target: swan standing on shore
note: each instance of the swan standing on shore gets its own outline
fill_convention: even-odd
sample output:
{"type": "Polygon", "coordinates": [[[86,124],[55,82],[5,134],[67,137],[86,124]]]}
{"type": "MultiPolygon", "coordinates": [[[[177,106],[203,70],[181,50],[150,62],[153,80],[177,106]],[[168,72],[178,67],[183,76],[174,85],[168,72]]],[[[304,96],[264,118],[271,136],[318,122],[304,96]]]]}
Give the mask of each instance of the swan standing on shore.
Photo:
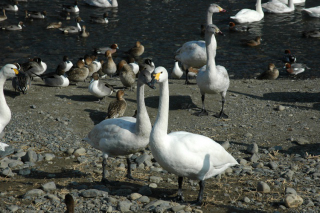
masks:
{"type": "Polygon", "coordinates": [[[222,108],[220,112],[216,117],[223,118],[229,117],[223,112],[224,108],[225,98],[230,82],[227,70],[222,66],[216,66],[215,60],[217,44],[214,34],[222,32],[214,25],[207,25],[205,37],[207,58],[208,58],[206,66],[202,67],[199,71],[196,79],[198,86],[200,90],[202,102],[202,109],[198,116],[208,115],[208,112],[206,111],[204,102],[205,98],[205,94],[215,94],[220,93],[222,98],[222,108]]]}
{"type": "Polygon", "coordinates": [[[160,97],[158,110],[158,114],[150,135],[150,141],[149,145],[152,153],[157,162],[167,171],[178,176],[178,183],[179,187],[178,192],[178,200],[183,201],[182,183],[184,177],[201,181],[199,182],[200,188],[197,203],[201,204],[203,197],[203,193],[206,179],[219,174],[229,167],[238,164],[236,160],[218,143],[211,139],[202,135],[181,131],[168,134],[169,98],[168,73],[164,67],[157,67],[154,72],[155,80],[160,83],[160,97]]]}
{"type": "MultiPolygon", "coordinates": [[[[1,68],[0,73],[0,134],[1,134],[6,125],[10,122],[11,118],[11,112],[9,106],[8,106],[5,98],[3,88],[4,90],[4,84],[7,78],[12,78],[19,74],[19,71],[18,71],[16,66],[12,64],[6,64],[5,66],[1,68]]],[[[7,144],[0,142],[0,151],[5,151],[5,147],[8,146],[7,144]]]]}
{"type": "Polygon", "coordinates": [[[128,170],[127,171],[127,178],[133,179],[131,172],[131,162],[129,156],[130,155],[144,149],[148,145],[150,134],[152,128],[145,104],[144,97],[144,85],[146,84],[152,87],[150,83],[152,80],[151,73],[145,69],[141,71],[138,77],[137,88],[137,118],[129,117],[124,117],[104,120],[95,126],[84,140],[86,141],[95,148],[103,152],[103,160],[102,165],[103,169],[102,178],[102,182],[108,182],[107,177],[106,165],[108,156],[112,156],[127,155],[128,170]]]}
{"type": "MultiPolygon", "coordinates": [[[[179,48],[176,52],[175,59],[181,63],[184,71],[185,71],[186,75],[186,79],[185,84],[190,84],[189,80],[188,79],[188,68],[191,67],[196,68],[200,68],[206,64],[207,62],[207,57],[205,48],[205,41],[201,40],[199,41],[190,41],[183,44],[181,48],[179,48]]],[[[207,25],[212,23],[212,17],[213,13],[225,12],[226,11],[216,4],[210,4],[210,5],[207,11],[207,25]]]]}
{"type": "Polygon", "coordinates": [[[263,12],[261,4],[261,0],[257,0],[256,5],[256,10],[248,9],[243,9],[238,12],[235,16],[234,16],[229,17],[238,23],[247,23],[254,22],[262,20],[264,16],[264,12],[263,12]]]}

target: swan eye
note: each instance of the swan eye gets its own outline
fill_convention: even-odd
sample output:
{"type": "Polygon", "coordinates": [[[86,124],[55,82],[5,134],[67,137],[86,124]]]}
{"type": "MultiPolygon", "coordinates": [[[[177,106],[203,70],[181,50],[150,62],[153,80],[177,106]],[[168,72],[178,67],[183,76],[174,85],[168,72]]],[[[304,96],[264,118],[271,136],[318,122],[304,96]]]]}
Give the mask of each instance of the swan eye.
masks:
{"type": "Polygon", "coordinates": [[[163,73],[162,71],[161,74],[163,73]]]}

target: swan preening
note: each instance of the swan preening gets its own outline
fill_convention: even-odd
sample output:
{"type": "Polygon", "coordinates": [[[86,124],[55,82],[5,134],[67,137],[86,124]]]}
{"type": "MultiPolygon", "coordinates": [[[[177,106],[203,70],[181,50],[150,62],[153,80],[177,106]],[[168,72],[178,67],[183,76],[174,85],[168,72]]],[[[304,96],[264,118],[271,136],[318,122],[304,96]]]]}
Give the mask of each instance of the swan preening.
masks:
{"type": "MultiPolygon", "coordinates": [[[[152,128],[145,104],[144,97],[144,85],[146,84],[153,88],[151,84],[152,79],[151,74],[152,73],[145,69],[140,72],[138,77],[137,88],[137,113],[136,118],[130,117],[124,117],[104,120],[95,126],[84,140],[91,144],[95,148],[103,152],[103,170],[102,181],[108,183],[106,170],[107,158],[110,156],[129,155],[137,152],[143,149],[148,145],[150,133],[152,128]]],[[[127,177],[133,179],[131,175],[131,163],[129,157],[127,157],[128,169],[127,177]]]]}
{"type": "Polygon", "coordinates": [[[178,182],[179,186],[178,193],[178,199],[182,201],[183,199],[182,186],[183,178],[185,177],[199,181],[200,188],[197,202],[201,204],[203,197],[203,192],[206,179],[219,174],[229,167],[238,164],[236,160],[218,143],[211,139],[205,136],[182,131],[177,132],[167,133],[168,129],[169,103],[169,96],[168,75],[167,70],[163,67],[157,67],[154,72],[155,79],[160,85],[160,97],[158,110],[158,114],[150,135],[150,141],[149,145],[153,155],[157,162],[166,170],[178,176],[178,182]]]}
{"type": "MultiPolygon", "coordinates": [[[[206,65],[207,61],[207,57],[206,50],[205,41],[201,40],[199,41],[190,41],[183,44],[181,48],[179,48],[176,52],[175,59],[181,63],[183,68],[186,73],[186,79],[185,83],[188,84],[190,83],[188,79],[188,68],[191,67],[196,68],[200,68],[205,65],[206,65]]],[[[213,13],[225,12],[226,11],[216,4],[210,4],[210,5],[207,11],[207,25],[212,23],[212,17],[213,13]]]]}
{"type": "Polygon", "coordinates": [[[243,9],[238,12],[235,16],[234,16],[229,17],[238,23],[247,23],[259,21],[264,18],[264,13],[262,9],[261,2],[261,0],[257,0],[256,5],[256,10],[247,9],[243,9]]]}
{"type": "Polygon", "coordinates": [[[207,65],[201,68],[198,73],[196,80],[197,80],[197,84],[200,89],[201,96],[202,100],[202,109],[198,116],[208,115],[208,112],[206,111],[204,102],[205,98],[205,94],[217,94],[217,93],[221,94],[222,100],[222,108],[220,112],[216,117],[222,118],[222,117],[226,118],[228,117],[224,112],[224,106],[226,94],[229,87],[230,82],[227,70],[222,66],[216,66],[215,60],[217,44],[214,34],[217,33],[222,33],[217,26],[211,24],[206,27],[205,39],[206,51],[208,60],[207,61],[207,65]]]}

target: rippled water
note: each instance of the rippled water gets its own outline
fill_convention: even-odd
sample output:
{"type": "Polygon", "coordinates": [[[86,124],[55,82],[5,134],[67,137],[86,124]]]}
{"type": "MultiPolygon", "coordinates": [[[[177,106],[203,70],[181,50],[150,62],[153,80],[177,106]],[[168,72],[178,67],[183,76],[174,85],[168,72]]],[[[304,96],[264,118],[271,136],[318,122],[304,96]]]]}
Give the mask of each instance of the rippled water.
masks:
{"type": "MultiPolygon", "coordinates": [[[[49,23],[59,21],[59,12],[62,4],[71,3],[75,1],[55,0],[48,1],[30,0],[28,3],[20,3],[19,12],[7,12],[8,20],[0,22],[0,25],[16,24],[20,21],[24,21],[25,27],[22,31],[16,32],[0,31],[0,66],[13,62],[25,62],[30,57],[40,56],[48,65],[48,71],[53,71],[64,55],[68,55],[71,60],[75,63],[77,59],[92,51],[94,47],[108,46],[116,42],[122,50],[128,50],[138,39],[145,47],[145,52],[143,56],[152,56],[157,66],[165,66],[169,71],[173,68],[175,51],[186,41],[203,39],[200,35],[200,24],[205,23],[206,17],[206,10],[210,3],[217,3],[229,12],[225,13],[213,14],[213,21],[225,34],[225,36],[217,36],[218,47],[216,59],[217,64],[225,66],[231,78],[235,79],[244,78],[251,78],[255,73],[259,73],[266,69],[268,63],[273,62],[282,72],[281,77],[288,78],[287,74],[282,70],[283,64],[280,60],[285,49],[290,49],[297,57],[297,62],[307,64],[311,69],[299,75],[298,78],[309,78],[320,77],[319,67],[320,63],[320,39],[307,39],[301,37],[301,32],[305,30],[320,29],[320,18],[310,18],[300,12],[302,7],[311,7],[320,5],[319,0],[308,0],[304,6],[297,6],[295,13],[285,14],[265,14],[265,18],[261,21],[250,25],[253,29],[248,33],[228,33],[229,16],[236,14],[242,8],[255,9],[255,0],[225,0],[215,1],[201,0],[118,0],[120,6],[116,9],[91,7],[86,5],[83,1],[79,0],[80,16],[91,35],[87,38],[80,38],[76,35],[64,35],[58,29],[47,30],[46,27],[49,23]],[[27,21],[24,17],[25,9],[30,10],[47,11],[48,17],[44,20],[27,21]],[[245,47],[241,45],[240,38],[252,38],[261,34],[263,41],[259,47],[245,47]],[[93,14],[102,15],[105,11],[109,11],[109,25],[91,23],[89,16],[93,14]]],[[[75,25],[73,17],[70,21],[62,21],[64,26],[75,25]]],[[[115,58],[116,63],[121,58],[115,58]]],[[[104,59],[103,55],[98,59],[104,59]]]]}

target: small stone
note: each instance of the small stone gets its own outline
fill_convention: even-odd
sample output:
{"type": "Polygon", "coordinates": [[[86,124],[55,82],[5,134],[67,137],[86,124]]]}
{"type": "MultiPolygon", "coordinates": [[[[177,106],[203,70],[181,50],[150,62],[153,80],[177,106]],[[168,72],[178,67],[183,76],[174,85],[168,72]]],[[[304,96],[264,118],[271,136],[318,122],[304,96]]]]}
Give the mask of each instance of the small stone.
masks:
{"type": "Polygon", "coordinates": [[[36,109],[36,106],[35,105],[31,105],[30,108],[32,109],[36,109]]]}
{"type": "Polygon", "coordinates": [[[85,155],[86,151],[84,148],[80,148],[76,150],[73,154],[74,156],[78,157],[84,155],[85,155]]]}
{"type": "Polygon", "coordinates": [[[271,191],[269,185],[267,183],[260,181],[259,183],[258,181],[257,190],[258,192],[267,193],[269,193],[271,191]]]}
{"type": "Polygon", "coordinates": [[[14,205],[9,205],[11,206],[7,206],[7,209],[11,211],[11,212],[15,212],[18,211],[19,207],[20,206],[14,205]]]}
{"type": "Polygon", "coordinates": [[[81,195],[86,198],[93,198],[103,196],[103,194],[108,195],[108,192],[102,191],[95,189],[90,189],[82,191],[81,195]]]}
{"type": "Polygon", "coordinates": [[[290,187],[287,187],[285,190],[285,194],[292,194],[297,195],[297,194],[296,190],[290,187]]]}
{"type": "Polygon", "coordinates": [[[257,154],[253,154],[250,158],[250,162],[256,163],[260,158],[261,157],[257,154]]]}
{"type": "Polygon", "coordinates": [[[157,188],[157,184],[156,183],[152,183],[148,185],[150,186],[148,187],[153,188],[157,188]]]}
{"type": "Polygon", "coordinates": [[[130,210],[130,206],[133,204],[129,201],[125,200],[126,201],[120,201],[118,204],[118,210],[120,210],[122,212],[126,212],[130,210]]]}
{"type": "Polygon", "coordinates": [[[143,195],[148,196],[152,195],[152,192],[149,186],[144,186],[140,188],[138,192],[139,194],[143,195]]]}
{"type": "Polygon", "coordinates": [[[278,164],[275,162],[271,162],[270,161],[269,166],[272,170],[276,170],[278,168],[278,164]]]}
{"type": "Polygon", "coordinates": [[[30,175],[31,174],[31,170],[26,168],[24,169],[20,169],[19,171],[19,175],[26,176],[26,175],[30,175]]]}
{"type": "Polygon", "coordinates": [[[247,197],[244,197],[243,201],[247,203],[250,203],[251,200],[247,197]]]}
{"type": "Polygon", "coordinates": [[[247,165],[247,160],[243,159],[240,159],[240,163],[239,161],[240,165],[245,165],[243,166],[247,165]]]}
{"type": "Polygon", "coordinates": [[[172,211],[175,212],[179,212],[179,211],[184,209],[186,206],[184,205],[180,205],[172,207],[172,211]]]}
{"type": "Polygon", "coordinates": [[[145,153],[141,155],[135,159],[135,160],[139,167],[141,165],[139,164],[143,164],[145,161],[149,160],[150,161],[151,160],[151,156],[146,153],[145,153]]]}
{"type": "Polygon", "coordinates": [[[154,176],[150,176],[150,182],[156,183],[160,183],[161,180],[162,182],[162,178],[160,177],[154,176]]]}
{"type": "Polygon", "coordinates": [[[47,183],[46,183],[42,185],[42,189],[47,192],[52,190],[56,190],[56,184],[52,181],[47,183]]]}
{"type": "Polygon", "coordinates": [[[5,157],[6,156],[7,156],[14,153],[14,148],[11,146],[6,146],[4,149],[4,151],[0,150],[0,159],[5,157]]]}
{"type": "Polygon", "coordinates": [[[28,150],[25,156],[22,157],[22,161],[27,162],[31,162],[35,163],[37,161],[37,157],[38,157],[36,152],[32,150],[28,150]]]}
{"type": "Polygon", "coordinates": [[[138,201],[142,203],[149,203],[150,201],[150,200],[147,196],[143,196],[141,197],[136,201],[138,201]]]}
{"type": "Polygon", "coordinates": [[[277,108],[278,111],[282,111],[285,110],[285,106],[281,105],[280,104],[277,108]]]}
{"type": "Polygon", "coordinates": [[[247,147],[247,152],[251,153],[249,154],[254,154],[258,153],[258,145],[255,143],[252,144],[247,147]]]}
{"type": "Polygon", "coordinates": [[[14,174],[11,169],[7,167],[8,168],[3,169],[0,173],[0,176],[9,177],[13,177],[14,175],[14,174]]]}
{"type": "Polygon", "coordinates": [[[221,146],[226,150],[228,150],[230,146],[230,145],[229,141],[226,141],[222,143],[221,146]]]}
{"type": "Polygon", "coordinates": [[[286,173],[285,172],[283,176],[288,180],[291,181],[293,179],[294,171],[290,170],[289,169],[286,173]]]}
{"type": "Polygon", "coordinates": [[[309,141],[303,138],[299,138],[295,141],[300,145],[305,145],[311,143],[309,141]]]}
{"type": "Polygon", "coordinates": [[[52,161],[54,159],[55,155],[53,154],[48,153],[44,154],[44,157],[46,161],[52,161]]]}
{"type": "Polygon", "coordinates": [[[49,199],[55,201],[60,201],[60,200],[57,196],[52,194],[48,194],[47,197],[49,199]]]}
{"type": "Polygon", "coordinates": [[[30,190],[23,196],[24,198],[31,197],[38,197],[44,195],[45,193],[43,190],[39,189],[34,189],[30,190]]]}
{"type": "Polygon", "coordinates": [[[254,136],[250,133],[246,133],[244,136],[248,138],[254,136]]]}
{"type": "Polygon", "coordinates": [[[72,155],[73,154],[75,150],[73,148],[69,148],[67,151],[67,154],[72,155]]]}
{"type": "Polygon", "coordinates": [[[298,207],[303,204],[303,199],[298,195],[292,194],[290,194],[286,196],[284,202],[286,207],[290,208],[294,208],[298,207]]]}
{"type": "Polygon", "coordinates": [[[131,200],[135,200],[140,198],[143,196],[141,194],[137,193],[132,193],[131,195],[130,193],[130,198],[131,200]]]}

